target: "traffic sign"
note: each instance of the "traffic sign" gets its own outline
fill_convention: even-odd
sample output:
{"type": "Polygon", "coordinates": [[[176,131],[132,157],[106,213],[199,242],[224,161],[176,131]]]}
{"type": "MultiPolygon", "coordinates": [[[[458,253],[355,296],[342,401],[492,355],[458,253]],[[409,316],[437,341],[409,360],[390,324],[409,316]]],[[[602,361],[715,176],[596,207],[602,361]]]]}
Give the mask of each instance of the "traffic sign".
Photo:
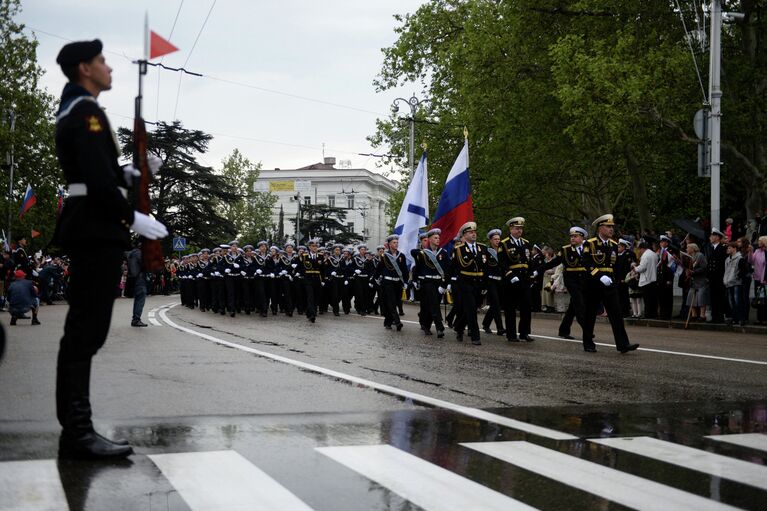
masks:
{"type": "Polygon", "coordinates": [[[185,251],[186,249],[186,239],[181,237],[175,237],[177,238],[173,238],[173,243],[172,243],[174,252],[175,251],[185,251]]]}

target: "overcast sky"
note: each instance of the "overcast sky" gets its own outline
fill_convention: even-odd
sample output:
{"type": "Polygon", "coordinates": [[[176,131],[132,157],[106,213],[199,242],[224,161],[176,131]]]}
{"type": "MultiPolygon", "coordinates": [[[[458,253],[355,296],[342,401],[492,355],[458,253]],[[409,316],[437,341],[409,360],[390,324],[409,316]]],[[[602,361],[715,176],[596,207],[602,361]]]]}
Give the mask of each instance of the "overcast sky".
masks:
{"type": "Polygon", "coordinates": [[[149,121],[179,119],[186,128],[201,130],[215,137],[202,162],[218,168],[222,159],[236,147],[254,162],[262,162],[264,168],[293,168],[321,161],[324,142],[325,155],[351,161],[353,166],[374,169],[377,159],[356,154],[374,152],[364,138],[374,132],[376,117],[386,116],[395,97],[409,97],[421,89],[414,85],[377,94],[372,83],[382,64],[381,49],[395,43],[393,15],[416,11],[421,0],[132,0],[128,1],[94,0],[23,0],[20,19],[39,40],[38,62],[47,72],[42,84],[57,98],[66,80],[54,60],[59,50],[68,40],[102,39],[108,64],[113,68],[113,89],[98,97],[114,126],[132,126],[133,100],[137,92],[137,68],[130,60],[141,55],[144,14],[148,11],[150,28],[180,47],[180,51],[164,57],[163,64],[202,73],[210,78],[183,76],[179,93],[179,74],[151,68],[145,80],[144,118],[149,121]],[[313,101],[262,91],[258,87],[318,100],[313,101]]]}

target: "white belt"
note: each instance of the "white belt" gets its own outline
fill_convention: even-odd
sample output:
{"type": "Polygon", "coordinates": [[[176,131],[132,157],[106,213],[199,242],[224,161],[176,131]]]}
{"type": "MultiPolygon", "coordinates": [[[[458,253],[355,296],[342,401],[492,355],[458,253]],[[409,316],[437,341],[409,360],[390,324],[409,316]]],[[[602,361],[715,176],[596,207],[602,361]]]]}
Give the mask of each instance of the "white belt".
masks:
{"type": "Polygon", "coordinates": [[[384,277],[385,280],[394,281],[398,281],[396,282],[402,281],[400,280],[402,279],[393,277],[385,276],[384,277]]]}
{"type": "Polygon", "coordinates": [[[442,280],[442,277],[437,275],[421,275],[423,276],[419,276],[419,278],[437,280],[442,280]]]}
{"type": "Polygon", "coordinates": [[[502,280],[502,277],[498,276],[488,276],[489,279],[500,281],[502,280]]]}
{"type": "MultiPolygon", "coordinates": [[[[68,185],[68,197],[83,197],[88,195],[87,185],[84,183],[72,183],[68,185]]],[[[122,187],[118,187],[123,197],[127,199],[128,193],[127,189],[122,187]]]]}

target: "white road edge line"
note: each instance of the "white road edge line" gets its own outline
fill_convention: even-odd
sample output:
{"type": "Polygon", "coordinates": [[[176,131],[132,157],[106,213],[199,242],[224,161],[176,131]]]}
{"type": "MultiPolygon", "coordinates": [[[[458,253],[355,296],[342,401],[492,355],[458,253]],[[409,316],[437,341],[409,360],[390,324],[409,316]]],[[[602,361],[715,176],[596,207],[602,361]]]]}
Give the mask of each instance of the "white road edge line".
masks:
{"type": "MultiPolygon", "coordinates": [[[[753,360],[692,353],[684,352],[679,352],[654,348],[645,348],[641,347],[636,351],[641,351],[665,354],[724,361],[753,364],[758,365],[767,365],[767,361],[753,360]]],[[[536,338],[573,343],[582,344],[582,341],[578,339],[573,340],[533,333],[529,334],[536,338]]],[[[615,348],[615,344],[595,342],[596,345],[606,347],[615,348]]],[[[408,320],[400,320],[404,323],[419,325],[419,322],[408,320]]],[[[365,318],[374,319],[383,319],[382,316],[369,315],[365,318]]]]}
{"type": "Polygon", "coordinates": [[[439,399],[412,392],[322,367],[266,352],[231,342],[178,325],[167,317],[168,307],[159,311],[159,315],[165,323],[176,329],[222,345],[227,346],[273,360],[281,362],[352,383],[364,386],[385,393],[410,399],[417,402],[454,411],[475,418],[532,434],[556,440],[577,440],[578,437],[562,432],[516,420],[475,408],[460,405],[439,399]]]}

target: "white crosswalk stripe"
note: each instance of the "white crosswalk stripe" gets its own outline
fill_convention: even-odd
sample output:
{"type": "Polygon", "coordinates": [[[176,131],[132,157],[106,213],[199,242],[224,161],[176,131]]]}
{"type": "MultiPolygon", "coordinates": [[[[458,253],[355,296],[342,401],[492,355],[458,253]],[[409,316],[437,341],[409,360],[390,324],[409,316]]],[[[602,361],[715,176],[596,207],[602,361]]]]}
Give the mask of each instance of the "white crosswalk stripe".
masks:
{"type": "Polygon", "coordinates": [[[16,461],[0,463],[0,509],[4,511],[60,511],[69,509],[55,460],[36,460],[32,461],[16,461]]]}
{"type": "Polygon", "coordinates": [[[590,441],[616,449],[632,453],[737,482],[767,490],[767,467],[717,454],[649,437],[623,437],[617,438],[594,439],[590,441]]]}
{"type": "Polygon", "coordinates": [[[150,459],[156,464],[193,511],[231,511],[260,510],[303,511],[312,509],[265,473],[235,451],[213,451],[170,454],[149,455],[150,459]]]}
{"type": "Polygon", "coordinates": [[[410,502],[426,510],[462,511],[467,510],[529,510],[536,509],[454,473],[416,457],[389,445],[367,445],[315,448],[320,452],[406,499],[410,502]]]}
{"type": "Polygon", "coordinates": [[[735,508],[652,481],[533,444],[521,441],[500,442],[461,443],[461,445],[557,481],[631,508],[642,510],[665,510],[669,509],[697,511],[731,509],[735,508]]]}
{"type": "Polygon", "coordinates": [[[761,433],[746,433],[742,434],[711,435],[704,437],[715,441],[727,443],[767,452],[767,434],[761,433]]]}

